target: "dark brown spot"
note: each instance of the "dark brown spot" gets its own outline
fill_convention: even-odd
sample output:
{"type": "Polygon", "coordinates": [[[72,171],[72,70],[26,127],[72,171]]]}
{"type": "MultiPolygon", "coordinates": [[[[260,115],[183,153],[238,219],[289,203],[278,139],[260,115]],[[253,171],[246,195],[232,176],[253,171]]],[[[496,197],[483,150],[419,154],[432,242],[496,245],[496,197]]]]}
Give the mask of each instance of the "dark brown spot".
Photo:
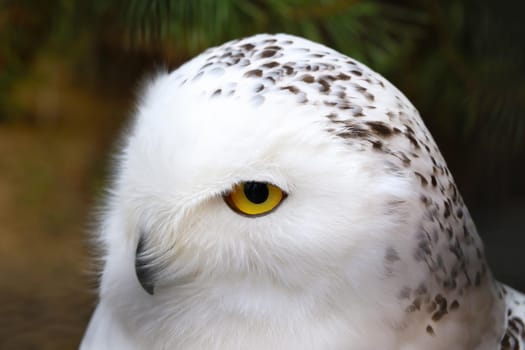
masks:
{"type": "Polygon", "coordinates": [[[370,137],[370,135],[369,131],[358,126],[354,125],[351,125],[347,127],[342,132],[338,133],[338,136],[345,138],[359,138],[370,137]]]}
{"type": "Polygon", "coordinates": [[[317,82],[321,85],[321,88],[319,90],[320,92],[325,93],[329,92],[330,90],[330,83],[323,79],[319,79],[317,82]]]}
{"type": "Polygon", "coordinates": [[[265,50],[261,52],[260,55],[261,58],[268,58],[273,56],[278,52],[274,50],[265,50]]]}
{"type": "Polygon", "coordinates": [[[384,137],[388,137],[392,135],[392,130],[388,125],[384,123],[379,121],[375,122],[370,121],[365,123],[370,127],[371,131],[380,136],[384,137]]]}
{"type": "Polygon", "coordinates": [[[439,321],[442,317],[448,313],[446,310],[437,310],[432,316],[432,320],[435,322],[439,321]]]}
{"type": "Polygon", "coordinates": [[[216,97],[216,96],[220,95],[222,90],[220,89],[218,89],[214,91],[212,95],[212,97],[216,97]]]}
{"type": "Polygon", "coordinates": [[[444,204],[444,217],[447,218],[449,217],[451,213],[450,211],[450,207],[449,203],[445,201],[444,204]]]}
{"type": "Polygon", "coordinates": [[[362,72],[357,70],[352,70],[351,73],[357,76],[362,76],[362,72]]]}
{"type": "Polygon", "coordinates": [[[315,79],[312,75],[308,74],[304,74],[306,75],[303,75],[300,79],[305,82],[308,83],[312,83],[316,80],[315,79]]]}
{"type": "Polygon", "coordinates": [[[280,65],[279,64],[279,63],[275,61],[271,61],[273,62],[266,63],[262,65],[262,67],[269,68],[273,68],[280,65]]]}
{"type": "Polygon", "coordinates": [[[280,47],[275,45],[273,46],[269,46],[265,47],[265,50],[278,50],[276,51],[283,49],[280,47]]]}
{"type": "Polygon", "coordinates": [[[431,177],[431,183],[433,187],[436,187],[437,185],[437,181],[435,176],[433,174],[431,177]]]}
{"type": "MultiPolygon", "coordinates": [[[[525,339],[525,325],[522,320],[516,317],[515,317],[510,320],[510,323],[517,333],[521,335],[521,337],[525,339]]],[[[518,302],[515,303],[519,304],[518,302]]]]}
{"type": "Polygon", "coordinates": [[[246,43],[248,44],[244,44],[240,46],[243,49],[247,51],[250,51],[255,48],[255,45],[254,45],[250,43],[246,43]]]}
{"type": "Polygon", "coordinates": [[[447,300],[440,294],[438,294],[434,299],[438,307],[437,311],[432,315],[432,320],[435,321],[439,321],[442,317],[448,313],[447,308],[447,300]]]}
{"type": "Polygon", "coordinates": [[[419,144],[416,139],[412,136],[413,135],[409,133],[405,133],[405,135],[412,145],[417,149],[421,148],[420,147],[419,144]]]}
{"type": "Polygon", "coordinates": [[[519,341],[525,338],[525,337],[519,337],[522,339],[518,339],[516,335],[512,333],[508,328],[501,342],[501,346],[502,344],[501,350],[520,350],[520,345],[521,341],[519,341]]]}
{"type": "Polygon", "coordinates": [[[261,77],[263,73],[262,70],[258,69],[254,69],[254,70],[247,71],[244,75],[244,77],[261,77]]]}
{"type": "Polygon", "coordinates": [[[344,81],[352,79],[351,78],[350,76],[343,73],[339,73],[336,77],[336,79],[340,80],[344,80],[344,81]]]}
{"type": "MultiPolygon", "coordinates": [[[[386,114],[390,119],[395,117],[395,113],[391,111],[387,112],[386,114]]],[[[401,132],[401,130],[397,128],[394,128],[399,131],[397,132],[401,132]]]]}
{"type": "Polygon", "coordinates": [[[480,259],[481,259],[483,255],[480,249],[478,248],[476,248],[476,254],[479,260],[480,259]]]}
{"type": "Polygon", "coordinates": [[[279,88],[282,90],[287,90],[294,94],[296,94],[300,92],[300,91],[297,87],[293,86],[287,86],[279,88]]]}
{"type": "Polygon", "coordinates": [[[470,237],[470,233],[467,227],[465,226],[467,225],[463,225],[463,234],[465,238],[470,237]]]}
{"type": "Polygon", "coordinates": [[[476,287],[479,287],[481,283],[481,277],[480,272],[476,272],[475,278],[475,282],[474,283],[476,287]]]}
{"type": "Polygon", "coordinates": [[[294,68],[292,66],[288,65],[284,65],[283,68],[284,68],[287,75],[289,75],[293,74],[294,70],[294,68]]]}
{"type": "Polygon", "coordinates": [[[438,294],[435,296],[435,300],[439,306],[446,309],[447,302],[445,298],[440,294],[438,294]]]}
{"type": "Polygon", "coordinates": [[[350,109],[352,108],[352,104],[351,106],[347,101],[343,101],[345,102],[339,103],[337,107],[340,109],[345,110],[350,109]]]}
{"type": "Polygon", "coordinates": [[[433,326],[427,325],[426,330],[427,333],[431,335],[435,335],[434,331],[432,327],[433,326]]]}
{"type": "Polygon", "coordinates": [[[383,143],[381,141],[377,140],[372,140],[374,141],[371,141],[373,148],[373,149],[380,150],[383,148],[383,143]]]}
{"type": "Polygon", "coordinates": [[[424,176],[418,172],[415,172],[415,175],[419,178],[422,185],[423,186],[427,186],[428,184],[428,182],[424,176]]]}
{"type": "Polygon", "coordinates": [[[455,310],[459,308],[459,302],[456,300],[454,300],[450,305],[450,309],[451,311],[455,310]]]}
{"type": "Polygon", "coordinates": [[[354,85],[357,91],[361,93],[368,91],[366,90],[368,89],[364,87],[356,84],[357,85],[354,85]]]}
{"type": "Polygon", "coordinates": [[[332,75],[322,75],[320,78],[327,80],[331,82],[335,81],[337,79],[332,75]]]}

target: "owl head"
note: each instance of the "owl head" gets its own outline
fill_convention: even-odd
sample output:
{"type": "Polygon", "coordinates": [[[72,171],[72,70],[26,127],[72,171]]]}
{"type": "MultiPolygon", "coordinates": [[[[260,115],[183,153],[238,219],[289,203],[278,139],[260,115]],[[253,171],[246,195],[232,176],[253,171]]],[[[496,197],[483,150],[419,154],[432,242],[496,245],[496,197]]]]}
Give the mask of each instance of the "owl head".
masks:
{"type": "Polygon", "coordinates": [[[294,36],[280,34],[254,36],[210,49],[173,72],[158,74],[145,91],[119,157],[115,180],[110,195],[101,233],[106,252],[101,294],[130,291],[139,298],[166,298],[186,290],[200,291],[214,287],[233,294],[247,284],[287,293],[307,294],[314,300],[345,293],[352,300],[379,302],[388,298],[402,298],[418,290],[423,295],[430,283],[445,289],[446,282],[465,287],[467,277],[440,275],[439,266],[446,266],[448,271],[463,261],[449,247],[461,230],[471,230],[471,242],[461,241],[457,248],[465,255],[474,254],[480,243],[445,163],[416,110],[400,92],[382,77],[360,63],[328,48],[294,36]],[[442,236],[448,229],[451,237],[442,236]]]}

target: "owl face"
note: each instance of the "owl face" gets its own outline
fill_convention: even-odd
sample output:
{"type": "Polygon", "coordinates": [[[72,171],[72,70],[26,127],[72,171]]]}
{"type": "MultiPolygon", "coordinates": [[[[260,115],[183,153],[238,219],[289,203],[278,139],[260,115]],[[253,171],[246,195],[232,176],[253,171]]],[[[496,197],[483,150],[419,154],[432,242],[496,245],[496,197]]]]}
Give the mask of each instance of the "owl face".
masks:
{"type": "Polygon", "coordinates": [[[182,85],[174,74],[158,79],[147,93],[124,153],[115,199],[120,209],[116,216],[123,225],[132,250],[136,255],[139,279],[151,293],[181,284],[235,278],[251,278],[269,280],[288,288],[307,288],[324,277],[363,284],[366,275],[361,274],[364,267],[380,279],[384,274],[384,252],[393,240],[403,240],[416,217],[418,198],[406,174],[382,156],[351,145],[330,131],[332,123],[317,106],[298,105],[294,99],[276,95],[266,95],[264,103],[242,98],[207,98],[199,84],[182,85]],[[138,251],[132,248],[141,241],[138,251]]]}

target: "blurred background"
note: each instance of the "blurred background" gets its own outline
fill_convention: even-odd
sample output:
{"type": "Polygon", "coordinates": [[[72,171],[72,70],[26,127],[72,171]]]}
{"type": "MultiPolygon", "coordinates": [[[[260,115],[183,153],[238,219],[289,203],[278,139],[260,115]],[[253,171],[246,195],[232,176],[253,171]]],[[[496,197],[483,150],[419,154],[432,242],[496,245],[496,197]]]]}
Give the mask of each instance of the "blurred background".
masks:
{"type": "Polygon", "coordinates": [[[525,291],[525,75],[525,27],[522,21],[525,5],[524,1],[378,0],[93,0],[0,0],[0,301],[0,349],[76,349],[96,300],[96,280],[93,247],[89,245],[89,233],[93,228],[95,206],[100,201],[111,166],[110,155],[123,125],[132,113],[141,82],[163,66],[172,69],[207,47],[232,39],[260,32],[286,32],[303,36],[330,46],[358,59],[383,75],[403,91],[420,111],[446,158],[485,241],[488,258],[497,278],[525,291]]]}

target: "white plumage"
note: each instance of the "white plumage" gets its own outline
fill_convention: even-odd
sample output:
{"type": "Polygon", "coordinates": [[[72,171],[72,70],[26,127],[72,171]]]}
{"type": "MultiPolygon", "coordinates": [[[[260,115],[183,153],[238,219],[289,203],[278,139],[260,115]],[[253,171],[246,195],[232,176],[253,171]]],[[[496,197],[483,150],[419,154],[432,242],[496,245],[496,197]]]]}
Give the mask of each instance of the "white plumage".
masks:
{"type": "Polygon", "coordinates": [[[120,156],[119,165],[100,231],[105,260],[100,289],[100,301],[81,345],[81,350],[130,349],[302,349],[366,350],[389,349],[524,349],[525,297],[494,281],[486,264],[480,238],[439,151],[415,109],[405,97],[385,79],[362,64],[328,48],[292,35],[257,35],[209,49],[174,72],[158,76],[148,88],[136,114],[136,120],[120,156]],[[247,214],[246,205],[262,215],[247,214]]]}

